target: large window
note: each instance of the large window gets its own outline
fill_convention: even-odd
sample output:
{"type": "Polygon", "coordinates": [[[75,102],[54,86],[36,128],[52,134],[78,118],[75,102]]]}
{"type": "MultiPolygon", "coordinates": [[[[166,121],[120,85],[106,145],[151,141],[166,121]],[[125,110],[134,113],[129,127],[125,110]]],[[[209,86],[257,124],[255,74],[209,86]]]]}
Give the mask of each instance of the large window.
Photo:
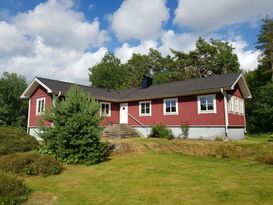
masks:
{"type": "Polygon", "coordinates": [[[244,100],[235,96],[228,95],[228,111],[229,113],[238,114],[244,115],[244,100]]]}
{"type": "Polygon", "coordinates": [[[44,113],[45,109],[45,98],[37,98],[36,101],[36,115],[42,115],[44,113]]]}
{"type": "Polygon", "coordinates": [[[178,99],[176,98],[172,98],[174,99],[164,99],[164,115],[177,115],[178,113],[178,99]]]}
{"type": "Polygon", "coordinates": [[[111,115],[111,103],[105,102],[100,102],[100,114],[101,116],[110,117],[111,115]]]}
{"type": "Polygon", "coordinates": [[[140,102],[139,103],[139,115],[142,116],[151,116],[151,111],[152,113],[151,106],[151,101],[142,101],[140,102]]]}
{"type": "Polygon", "coordinates": [[[216,113],[216,102],[215,95],[206,95],[202,96],[198,96],[198,111],[199,115],[201,113],[216,113]]]}

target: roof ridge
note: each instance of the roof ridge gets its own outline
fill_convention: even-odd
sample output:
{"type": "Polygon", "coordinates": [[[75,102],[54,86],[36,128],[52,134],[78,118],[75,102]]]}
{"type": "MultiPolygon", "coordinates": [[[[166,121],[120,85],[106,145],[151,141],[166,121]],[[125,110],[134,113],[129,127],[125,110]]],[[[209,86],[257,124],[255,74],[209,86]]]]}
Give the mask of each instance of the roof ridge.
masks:
{"type": "MultiPolygon", "coordinates": [[[[220,74],[204,77],[198,78],[198,77],[190,79],[184,80],[178,80],[165,83],[160,84],[156,84],[152,85],[153,87],[158,86],[162,86],[166,85],[173,84],[180,82],[185,82],[189,81],[202,80],[211,78],[216,77],[229,75],[233,74],[237,74],[239,75],[243,72],[231,72],[229,73],[224,74],[220,74]]],[[[109,89],[105,88],[98,88],[91,85],[84,85],[77,83],[70,82],[58,80],[45,78],[37,76],[35,78],[48,80],[62,83],[73,84],[85,87],[96,89],[100,89],[109,91],[109,89]]],[[[139,87],[131,87],[133,88],[128,88],[116,90],[110,90],[116,92],[120,92],[125,91],[131,89],[139,89],[139,87]]],[[[128,93],[127,95],[129,95],[128,93]]]]}
{"type": "Polygon", "coordinates": [[[239,75],[243,72],[229,72],[231,73],[219,74],[213,75],[205,77],[197,77],[190,79],[182,80],[178,80],[165,83],[159,84],[155,84],[151,86],[154,86],[163,85],[175,83],[184,81],[183,82],[198,80],[208,79],[214,77],[224,76],[233,74],[237,74],[239,75]]]}

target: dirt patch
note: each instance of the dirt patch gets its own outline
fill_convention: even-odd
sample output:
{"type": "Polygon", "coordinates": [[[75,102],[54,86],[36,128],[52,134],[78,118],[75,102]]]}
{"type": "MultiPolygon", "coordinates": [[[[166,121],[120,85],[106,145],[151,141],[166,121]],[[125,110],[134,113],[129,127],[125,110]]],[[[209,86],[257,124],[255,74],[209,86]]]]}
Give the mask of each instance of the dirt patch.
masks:
{"type": "Polygon", "coordinates": [[[48,192],[33,192],[30,196],[26,204],[27,205],[38,205],[36,204],[43,205],[49,205],[54,203],[54,202],[57,198],[57,196],[52,193],[48,192]]]}

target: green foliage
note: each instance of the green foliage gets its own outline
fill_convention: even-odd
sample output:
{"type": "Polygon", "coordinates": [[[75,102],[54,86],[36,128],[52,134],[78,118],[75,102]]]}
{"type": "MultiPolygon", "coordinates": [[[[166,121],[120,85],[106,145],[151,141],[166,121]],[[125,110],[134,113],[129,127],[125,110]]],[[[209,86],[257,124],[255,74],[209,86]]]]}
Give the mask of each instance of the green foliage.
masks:
{"type": "Polygon", "coordinates": [[[152,126],[152,132],[149,137],[154,138],[163,138],[170,139],[174,138],[171,130],[164,125],[162,124],[157,124],[152,126]]]}
{"type": "Polygon", "coordinates": [[[39,175],[46,176],[58,174],[62,171],[62,167],[61,165],[54,157],[50,156],[41,155],[37,153],[14,153],[16,154],[5,155],[7,156],[2,156],[0,159],[0,169],[6,171],[14,173],[18,173],[28,175],[39,175]]]}
{"type": "Polygon", "coordinates": [[[247,104],[247,108],[251,108],[253,109],[248,109],[248,127],[249,131],[253,133],[266,132],[273,132],[273,114],[272,116],[273,110],[273,82],[270,82],[264,86],[257,88],[259,93],[255,93],[254,99],[251,102],[251,104],[247,104]]]}
{"type": "Polygon", "coordinates": [[[233,49],[229,42],[223,42],[219,40],[211,39],[210,42],[206,42],[201,36],[196,42],[196,49],[187,53],[180,51],[171,50],[174,55],[174,62],[175,68],[174,73],[177,77],[176,81],[177,80],[181,80],[188,79],[195,77],[205,77],[211,74],[222,74],[228,72],[235,72],[239,71],[239,64],[237,55],[233,52],[234,48],[233,49]]]}
{"type": "Polygon", "coordinates": [[[57,102],[55,106],[46,114],[45,119],[52,122],[54,126],[48,127],[41,127],[42,131],[41,137],[43,138],[44,144],[41,152],[55,155],[58,159],[66,163],[81,163],[89,165],[101,162],[105,160],[107,151],[107,145],[101,142],[100,139],[102,128],[98,126],[101,121],[101,117],[99,117],[99,103],[92,99],[77,86],[72,86],[68,92],[64,101],[57,102]]]}
{"type": "Polygon", "coordinates": [[[15,73],[12,73],[4,72],[1,78],[0,79],[0,126],[2,125],[9,126],[26,127],[27,117],[27,110],[28,108],[27,101],[21,100],[20,97],[22,93],[26,88],[27,86],[26,79],[22,76],[15,73]]]}
{"type": "Polygon", "coordinates": [[[224,141],[224,137],[220,136],[216,136],[218,137],[215,137],[215,141],[224,141]]]}
{"type": "Polygon", "coordinates": [[[17,179],[14,177],[4,173],[0,172],[0,204],[3,205],[17,205],[22,203],[27,200],[28,195],[30,191],[30,190],[21,180],[17,179]]]}
{"type": "Polygon", "coordinates": [[[262,20],[262,24],[259,35],[258,36],[257,48],[261,50],[262,51],[262,55],[260,59],[260,63],[266,65],[268,65],[267,68],[264,72],[270,74],[272,83],[273,81],[273,19],[271,19],[268,17],[262,20]]]}
{"type": "Polygon", "coordinates": [[[259,59],[259,65],[257,69],[253,71],[250,71],[245,74],[246,80],[252,94],[252,99],[246,101],[246,106],[247,126],[249,133],[258,133],[273,132],[273,118],[272,114],[273,106],[272,102],[273,98],[272,94],[273,92],[273,43],[273,20],[268,18],[267,18],[262,21],[262,25],[258,37],[257,48],[261,50],[262,54],[259,59]]]}
{"type": "Polygon", "coordinates": [[[203,77],[215,74],[222,74],[228,72],[232,72],[239,71],[239,64],[237,56],[233,51],[233,49],[230,43],[212,39],[208,42],[201,38],[199,38],[196,43],[196,49],[189,52],[171,50],[173,55],[162,56],[162,55],[158,50],[150,49],[148,54],[140,55],[142,54],[133,54],[126,64],[121,64],[120,60],[112,54],[106,54],[101,62],[89,69],[90,71],[90,80],[94,86],[104,88],[113,89],[117,89],[133,87],[137,87],[140,85],[143,75],[149,75],[153,77],[153,84],[159,84],[179,80],[184,80],[194,78],[203,77]]]}
{"type": "Polygon", "coordinates": [[[36,139],[26,133],[23,129],[19,128],[4,127],[0,127],[0,155],[3,155],[18,152],[24,152],[36,149],[39,145],[39,144],[36,139]]]}
{"type": "Polygon", "coordinates": [[[110,53],[107,53],[104,57],[100,63],[90,68],[89,69],[90,73],[89,74],[89,78],[92,83],[92,86],[101,88],[116,89],[120,89],[129,87],[128,80],[129,76],[128,71],[125,67],[125,66],[121,64],[120,60],[110,53]]]}
{"type": "Polygon", "coordinates": [[[183,124],[179,127],[181,127],[182,133],[183,138],[186,139],[188,138],[189,130],[189,125],[187,124],[183,124]]]}

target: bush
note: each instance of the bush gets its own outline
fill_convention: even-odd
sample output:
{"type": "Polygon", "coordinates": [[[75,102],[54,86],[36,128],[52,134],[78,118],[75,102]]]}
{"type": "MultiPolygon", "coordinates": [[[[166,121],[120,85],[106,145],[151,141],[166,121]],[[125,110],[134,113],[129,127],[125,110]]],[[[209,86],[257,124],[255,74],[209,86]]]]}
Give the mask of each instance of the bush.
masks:
{"type": "Polygon", "coordinates": [[[266,154],[260,155],[255,159],[258,161],[264,164],[266,164],[273,165],[273,153],[270,153],[266,154]]]}
{"type": "Polygon", "coordinates": [[[51,112],[46,114],[45,119],[46,120],[53,122],[54,126],[50,127],[42,127],[42,137],[44,141],[41,152],[51,154],[57,157],[57,159],[66,163],[78,163],[90,165],[104,161],[107,156],[107,144],[101,142],[100,139],[102,129],[99,125],[102,119],[99,115],[100,104],[91,98],[77,86],[72,86],[67,93],[64,101],[57,102],[55,106],[51,108],[51,112]]]}
{"type": "Polygon", "coordinates": [[[152,127],[152,132],[150,136],[148,137],[155,138],[163,138],[172,139],[173,137],[172,131],[164,125],[162,124],[157,124],[153,126],[152,127]]]}
{"type": "Polygon", "coordinates": [[[214,140],[217,141],[224,141],[224,137],[220,136],[216,136],[214,140]]]}
{"type": "Polygon", "coordinates": [[[18,173],[28,175],[40,175],[47,176],[57,174],[61,172],[62,168],[61,164],[53,157],[51,156],[43,156],[36,153],[15,153],[17,154],[12,154],[4,156],[0,158],[0,169],[10,172],[14,173],[18,173]]]}
{"type": "Polygon", "coordinates": [[[188,137],[189,129],[189,125],[187,124],[183,124],[181,125],[182,135],[184,139],[187,139],[188,137]]]}
{"type": "Polygon", "coordinates": [[[0,204],[7,205],[15,205],[20,204],[26,200],[30,191],[30,190],[22,181],[17,179],[14,177],[4,173],[0,172],[0,204]]]}
{"type": "Polygon", "coordinates": [[[18,152],[24,152],[29,151],[35,149],[39,146],[39,144],[36,139],[29,135],[22,129],[18,128],[4,127],[0,127],[0,155],[3,155],[18,152]]]}

